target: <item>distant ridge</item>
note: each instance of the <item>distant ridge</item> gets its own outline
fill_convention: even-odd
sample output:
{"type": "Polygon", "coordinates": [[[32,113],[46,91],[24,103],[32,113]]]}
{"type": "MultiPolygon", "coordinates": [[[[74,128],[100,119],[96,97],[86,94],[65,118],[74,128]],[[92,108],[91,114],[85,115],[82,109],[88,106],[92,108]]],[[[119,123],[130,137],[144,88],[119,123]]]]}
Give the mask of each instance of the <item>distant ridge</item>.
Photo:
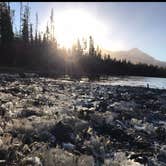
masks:
{"type": "Polygon", "coordinates": [[[123,60],[129,61],[134,64],[143,63],[150,65],[150,64],[152,65],[156,65],[160,67],[166,67],[166,62],[162,61],[160,61],[156,59],[144,52],[137,48],[133,48],[127,51],[114,51],[104,50],[103,48],[102,52],[105,54],[110,54],[110,56],[112,59],[123,60]]]}

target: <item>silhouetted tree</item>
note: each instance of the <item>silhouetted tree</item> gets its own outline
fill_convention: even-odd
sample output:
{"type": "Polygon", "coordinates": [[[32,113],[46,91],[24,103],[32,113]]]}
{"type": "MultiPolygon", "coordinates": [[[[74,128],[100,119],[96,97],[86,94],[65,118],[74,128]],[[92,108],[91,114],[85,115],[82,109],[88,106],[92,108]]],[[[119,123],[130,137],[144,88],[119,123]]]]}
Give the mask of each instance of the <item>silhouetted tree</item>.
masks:
{"type": "Polygon", "coordinates": [[[46,41],[46,34],[44,32],[43,38],[43,42],[45,45],[46,41]]]}
{"type": "Polygon", "coordinates": [[[38,39],[38,13],[36,13],[36,21],[35,25],[36,23],[35,36],[35,42],[37,45],[38,39]]]}
{"type": "Polygon", "coordinates": [[[50,33],[48,24],[47,23],[46,30],[46,38],[47,42],[49,39],[49,35],[50,33]]]}
{"type": "Polygon", "coordinates": [[[33,31],[32,24],[30,24],[30,40],[32,44],[33,42],[33,31]]]}
{"type": "Polygon", "coordinates": [[[94,56],[95,52],[94,43],[92,36],[90,36],[89,39],[89,54],[93,56],[94,56]]]}
{"type": "Polygon", "coordinates": [[[36,12],[36,28],[34,31],[35,37],[33,37],[33,29],[32,25],[29,20],[29,8],[30,7],[26,6],[23,15],[21,11],[20,13],[21,21],[22,25],[21,30],[21,35],[18,35],[16,30],[14,35],[13,31],[12,22],[14,22],[14,18],[12,21],[12,12],[10,9],[10,5],[5,2],[0,2],[0,52],[4,52],[0,56],[0,64],[4,66],[12,66],[26,68],[31,69],[35,69],[51,71],[56,71],[57,73],[64,74],[77,75],[81,74],[93,76],[100,75],[124,75],[147,76],[151,76],[166,77],[166,68],[162,68],[157,66],[142,64],[133,64],[125,60],[121,60],[111,59],[111,56],[108,54],[104,55],[98,45],[96,50],[94,46],[94,41],[91,35],[89,38],[89,45],[87,44],[87,40],[88,39],[84,38],[80,41],[79,38],[73,45],[71,49],[59,48],[56,39],[54,35],[54,17],[53,8],[51,11],[50,22],[48,22],[46,26],[46,30],[44,34],[38,33],[38,15],[36,12]],[[36,40],[35,44],[28,44],[24,45],[25,42],[34,41],[32,40],[36,40]]]}
{"type": "Polygon", "coordinates": [[[40,45],[41,43],[41,33],[39,33],[39,38],[38,41],[40,45]]]}
{"type": "Polygon", "coordinates": [[[22,35],[23,40],[27,43],[29,42],[29,7],[27,6],[25,6],[24,17],[23,15],[23,19],[22,23],[23,21],[22,35]]]}
{"type": "Polygon", "coordinates": [[[83,52],[80,42],[80,41],[81,40],[77,39],[76,51],[78,56],[82,56],[83,52]]]}
{"type": "Polygon", "coordinates": [[[10,13],[10,9],[9,5],[8,8],[6,2],[1,2],[0,5],[0,31],[1,43],[4,45],[11,43],[11,41],[12,41],[14,37],[14,33],[13,33],[11,20],[10,13]]]}

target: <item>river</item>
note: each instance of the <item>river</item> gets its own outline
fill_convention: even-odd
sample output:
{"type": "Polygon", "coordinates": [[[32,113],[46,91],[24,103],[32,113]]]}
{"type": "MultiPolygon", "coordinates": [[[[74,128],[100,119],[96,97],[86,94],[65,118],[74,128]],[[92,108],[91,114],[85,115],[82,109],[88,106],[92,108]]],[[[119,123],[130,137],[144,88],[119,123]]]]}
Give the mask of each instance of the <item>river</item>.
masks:
{"type": "MultiPolygon", "coordinates": [[[[128,86],[132,86],[147,87],[147,84],[149,84],[149,87],[152,88],[162,89],[166,89],[166,78],[149,77],[130,76],[111,76],[107,77],[101,77],[98,79],[97,80],[93,80],[92,83],[104,85],[113,85],[128,86]]],[[[86,77],[84,77],[80,79],[80,82],[89,82],[89,79],[86,77]]],[[[71,81],[73,80],[68,77],[67,77],[60,79],[63,81],[71,81]]]]}

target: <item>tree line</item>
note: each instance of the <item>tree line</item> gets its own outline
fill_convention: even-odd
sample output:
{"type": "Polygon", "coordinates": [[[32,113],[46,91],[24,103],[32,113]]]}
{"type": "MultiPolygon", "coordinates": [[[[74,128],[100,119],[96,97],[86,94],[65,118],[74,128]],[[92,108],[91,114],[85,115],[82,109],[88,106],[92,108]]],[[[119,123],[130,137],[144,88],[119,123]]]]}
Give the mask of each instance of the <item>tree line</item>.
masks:
{"type": "Polygon", "coordinates": [[[36,12],[36,18],[35,25],[32,24],[30,20],[30,7],[27,5],[22,6],[22,2],[20,2],[20,29],[14,31],[14,13],[15,11],[10,8],[10,3],[4,2],[0,2],[0,67],[17,67],[25,69],[30,69],[36,71],[42,71],[53,72],[61,74],[78,75],[124,75],[147,76],[151,76],[166,77],[166,69],[156,66],[144,64],[133,64],[125,60],[121,60],[111,59],[112,56],[103,54],[99,47],[95,48],[94,44],[94,40],[92,36],[87,39],[77,40],[73,45],[71,49],[68,49],[59,47],[55,34],[56,28],[54,24],[54,12],[52,8],[50,15],[50,19],[45,28],[45,32],[40,32],[38,29],[38,15],[36,12]]]}

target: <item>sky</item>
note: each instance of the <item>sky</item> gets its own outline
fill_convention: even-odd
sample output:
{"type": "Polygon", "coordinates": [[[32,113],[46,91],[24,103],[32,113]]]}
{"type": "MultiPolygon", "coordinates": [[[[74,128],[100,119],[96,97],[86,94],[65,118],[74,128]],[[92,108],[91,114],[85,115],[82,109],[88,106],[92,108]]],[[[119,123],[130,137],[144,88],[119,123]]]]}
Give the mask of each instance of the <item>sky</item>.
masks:
{"type": "MultiPolygon", "coordinates": [[[[45,27],[50,16],[51,11],[52,7],[54,10],[55,28],[55,32],[60,42],[69,43],[72,36],[82,33],[86,32],[88,36],[91,32],[94,39],[105,49],[114,51],[129,50],[133,48],[137,48],[159,60],[166,61],[166,2],[29,2],[30,10],[31,14],[30,19],[32,23],[34,23],[36,11],[38,13],[39,21],[39,28],[41,31],[45,31],[45,27]],[[78,21],[78,17],[80,18],[78,21]]],[[[11,2],[11,8],[15,10],[14,29],[16,26],[19,31],[19,24],[20,2],[11,2]]],[[[23,5],[27,5],[27,2],[24,2],[23,5]]]]}

